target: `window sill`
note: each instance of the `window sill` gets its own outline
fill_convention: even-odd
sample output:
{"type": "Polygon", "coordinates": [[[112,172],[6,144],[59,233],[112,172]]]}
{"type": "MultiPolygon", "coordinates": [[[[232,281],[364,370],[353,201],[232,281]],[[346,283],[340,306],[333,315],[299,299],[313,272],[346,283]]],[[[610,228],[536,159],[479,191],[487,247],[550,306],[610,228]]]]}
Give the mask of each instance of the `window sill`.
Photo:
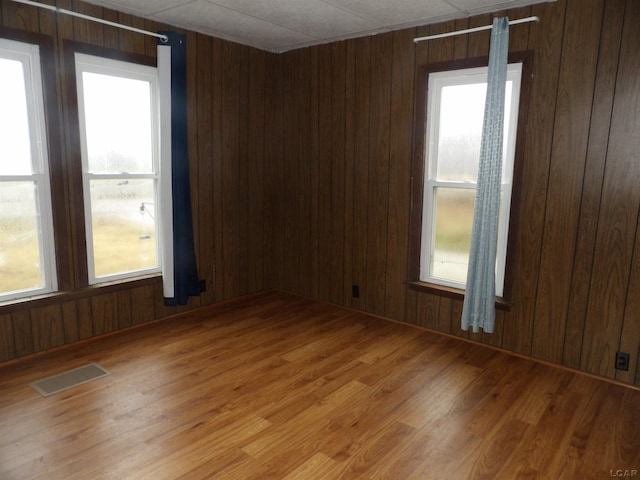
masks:
{"type": "MultiPolygon", "coordinates": [[[[464,298],[465,291],[461,289],[426,282],[416,281],[409,281],[407,283],[410,289],[420,292],[424,292],[433,294],[462,301],[464,298]]],[[[511,311],[513,304],[507,299],[503,297],[495,297],[495,305],[496,309],[504,311],[511,311]]]]}
{"type": "Polygon", "coordinates": [[[21,298],[0,303],[0,314],[11,313],[15,311],[19,311],[42,307],[61,302],[66,301],[74,300],[95,295],[120,291],[157,283],[162,281],[162,274],[152,274],[123,280],[108,282],[87,286],[76,290],[60,291],[34,296],[21,298]]]}

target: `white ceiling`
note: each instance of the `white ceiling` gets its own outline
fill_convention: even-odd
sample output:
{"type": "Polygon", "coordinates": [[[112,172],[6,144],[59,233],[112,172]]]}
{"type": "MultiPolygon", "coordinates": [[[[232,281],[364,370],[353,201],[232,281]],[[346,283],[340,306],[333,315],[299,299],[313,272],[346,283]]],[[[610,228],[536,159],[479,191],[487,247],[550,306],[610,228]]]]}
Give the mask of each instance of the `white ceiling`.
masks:
{"type": "Polygon", "coordinates": [[[265,50],[275,52],[281,52],[308,46],[428,24],[553,0],[87,0],[91,3],[127,13],[265,50]]]}

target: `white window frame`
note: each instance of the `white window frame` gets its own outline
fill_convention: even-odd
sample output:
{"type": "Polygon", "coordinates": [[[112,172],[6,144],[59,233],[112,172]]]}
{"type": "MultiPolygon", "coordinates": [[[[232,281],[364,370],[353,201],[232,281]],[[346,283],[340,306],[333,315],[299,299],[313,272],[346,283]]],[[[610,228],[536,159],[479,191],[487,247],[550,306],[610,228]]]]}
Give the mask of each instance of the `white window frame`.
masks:
{"type": "Polygon", "coordinates": [[[97,277],[95,272],[90,185],[91,180],[103,180],[116,179],[124,181],[131,179],[152,179],[154,183],[154,204],[159,207],[160,165],[160,94],[158,70],[156,67],[75,52],[75,58],[76,80],[78,104],[80,143],[81,147],[83,191],[84,204],[88,281],[90,285],[114,281],[134,278],[146,275],[160,273],[162,269],[161,215],[160,208],[155,209],[155,228],[156,253],[157,265],[151,268],[133,270],[97,277]],[[152,165],[153,171],[148,173],[128,173],[124,172],[107,174],[90,172],[88,166],[87,143],[83,91],[83,72],[88,72],[141,80],[149,82],[151,89],[151,100],[152,135],[153,139],[152,150],[152,165]]]}
{"type": "MultiPolygon", "coordinates": [[[[420,255],[420,266],[419,281],[461,289],[465,289],[465,283],[433,275],[432,270],[435,239],[435,210],[434,193],[438,187],[456,188],[476,190],[476,182],[440,180],[436,179],[438,147],[438,127],[440,115],[440,97],[443,87],[487,82],[488,66],[429,73],[425,138],[425,152],[424,185],[420,255]]],[[[504,291],[504,284],[510,211],[517,130],[520,93],[521,89],[522,63],[509,63],[507,70],[507,81],[512,81],[512,100],[510,106],[508,130],[505,132],[506,150],[503,160],[502,203],[501,201],[496,264],[496,296],[501,297],[504,291]]]]}
{"type": "Polygon", "coordinates": [[[30,136],[32,171],[31,175],[0,175],[0,182],[33,182],[35,186],[38,218],[40,262],[43,283],[43,287],[10,292],[0,294],[0,302],[9,301],[53,292],[57,290],[57,279],[50,180],[49,169],[48,147],[39,47],[38,45],[23,42],[0,38],[0,57],[18,61],[22,63],[24,71],[26,100],[30,136]]]}

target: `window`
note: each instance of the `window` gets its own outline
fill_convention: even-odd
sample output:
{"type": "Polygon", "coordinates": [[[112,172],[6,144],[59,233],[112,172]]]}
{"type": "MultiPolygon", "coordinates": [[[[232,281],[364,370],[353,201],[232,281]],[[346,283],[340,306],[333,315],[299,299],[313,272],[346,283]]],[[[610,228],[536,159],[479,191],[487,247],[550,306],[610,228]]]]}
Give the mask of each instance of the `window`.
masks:
{"type": "MultiPolygon", "coordinates": [[[[487,66],[457,70],[431,72],[425,80],[427,84],[426,114],[422,120],[420,144],[424,160],[420,242],[419,281],[461,289],[465,289],[472,226],[487,78],[487,66]]],[[[508,66],[505,106],[504,147],[501,200],[496,268],[496,296],[503,296],[511,197],[512,189],[522,63],[513,63],[508,66]]]]}
{"type": "Polygon", "coordinates": [[[50,292],[57,289],[47,143],[40,63],[39,46],[5,39],[0,39],[0,134],[0,302],[50,292]]]}
{"type": "Polygon", "coordinates": [[[157,68],[153,67],[79,53],[75,53],[75,59],[82,160],[82,171],[89,284],[93,284],[136,276],[160,271],[159,213],[158,204],[159,165],[158,84],[157,68]]]}

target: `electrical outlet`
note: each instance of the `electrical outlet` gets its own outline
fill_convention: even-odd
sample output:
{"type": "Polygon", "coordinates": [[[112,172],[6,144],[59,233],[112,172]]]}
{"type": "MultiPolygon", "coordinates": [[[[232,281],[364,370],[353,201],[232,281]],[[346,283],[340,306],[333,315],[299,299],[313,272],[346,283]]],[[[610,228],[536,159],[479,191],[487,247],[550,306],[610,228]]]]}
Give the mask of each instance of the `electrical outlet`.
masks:
{"type": "Polygon", "coordinates": [[[352,297],[354,298],[358,298],[360,297],[359,286],[360,285],[352,285],[352,297]]]}
{"type": "Polygon", "coordinates": [[[629,353],[623,352],[616,352],[615,363],[615,367],[617,370],[621,370],[628,371],[629,369],[629,363],[630,357],[629,353]]]}
{"type": "Polygon", "coordinates": [[[205,279],[201,279],[199,282],[199,286],[200,292],[205,292],[206,290],[206,281],[205,279]]]}

